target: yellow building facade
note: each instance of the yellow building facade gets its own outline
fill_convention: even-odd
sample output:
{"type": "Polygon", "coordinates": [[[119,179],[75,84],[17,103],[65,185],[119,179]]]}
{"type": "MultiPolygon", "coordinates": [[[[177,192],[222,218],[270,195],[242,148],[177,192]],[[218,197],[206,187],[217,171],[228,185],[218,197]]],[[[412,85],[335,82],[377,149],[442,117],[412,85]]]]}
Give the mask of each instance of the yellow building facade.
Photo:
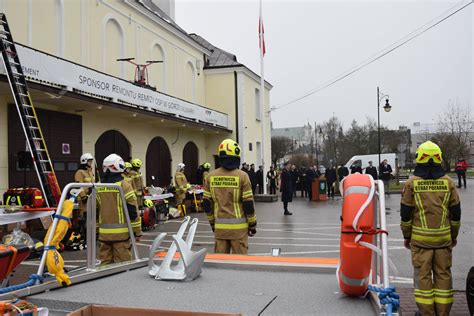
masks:
{"type": "MultiPolygon", "coordinates": [[[[214,46],[195,34],[188,34],[152,1],[118,0],[0,0],[0,11],[6,14],[25,74],[28,78],[30,93],[38,114],[52,160],[61,185],[71,181],[80,156],[84,151],[96,155],[99,166],[107,153],[118,152],[124,159],[138,158],[145,162],[142,171],[148,184],[154,174],[160,186],[170,184],[177,164],[183,161],[188,167],[188,175],[194,182],[197,166],[209,160],[214,167],[217,145],[225,138],[236,138],[244,149],[241,162],[270,165],[270,121],[268,116],[271,85],[266,82],[263,109],[259,101],[260,77],[237,61],[236,57],[214,46]],[[135,68],[131,63],[116,61],[124,58],[133,58],[135,63],[144,64],[148,61],[160,61],[148,66],[148,88],[134,84],[135,68]],[[262,151],[262,112],[265,117],[265,147],[262,151]]],[[[19,168],[18,153],[25,150],[25,141],[22,137],[10,90],[5,75],[1,74],[0,91],[0,194],[9,187],[35,184],[34,171],[19,168]]]]}

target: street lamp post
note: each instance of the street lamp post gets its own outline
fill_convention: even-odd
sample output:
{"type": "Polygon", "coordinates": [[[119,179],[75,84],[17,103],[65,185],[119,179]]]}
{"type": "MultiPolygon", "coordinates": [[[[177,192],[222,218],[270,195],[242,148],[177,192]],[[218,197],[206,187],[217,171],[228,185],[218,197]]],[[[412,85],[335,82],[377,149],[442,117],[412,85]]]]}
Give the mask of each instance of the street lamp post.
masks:
{"type": "Polygon", "coordinates": [[[385,112],[390,112],[391,108],[391,107],[389,103],[389,95],[384,95],[386,94],[380,93],[379,87],[377,87],[377,110],[378,118],[377,123],[378,121],[378,163],[380,168],[381,158],[381,148],[380,119],[380,101],[384,98],[386,98],[386,102],[383,108],[385,112]]]}

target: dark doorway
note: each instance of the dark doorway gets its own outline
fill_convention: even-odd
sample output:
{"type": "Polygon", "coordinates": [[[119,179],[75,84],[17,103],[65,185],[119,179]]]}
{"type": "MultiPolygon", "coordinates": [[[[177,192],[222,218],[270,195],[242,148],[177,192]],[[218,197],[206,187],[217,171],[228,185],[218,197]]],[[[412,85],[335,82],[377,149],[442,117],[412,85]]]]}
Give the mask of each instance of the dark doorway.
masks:
{"type": "Polygon", "coordinates": [[[113,153],[117,154],[125,160],[123,161],[129,161],[131,157],[130,154],[130,145],[128,141],[124,135],[118,131],[114,130],[110,130],[103,133],[97,140],[95,144],[95,157],[98,167],[99,171],[102,172],[102,165],[104,158],[113,153]]]}
{"type": "Polygon", "coordinates": [[[168,186],[171,182],[171,154],[168,146],[166,142],[163,138],[159,137],[154,137],[148,146],[146,156],[146,180],[147,186],[151,185],[152,181],[151,176],[155,176],[155,185],[162,187],[168,186]]]}
{"type": "MultiPolygon", "coordinates": [[[[35,109],[38,117],[39,122],[60,187],[64,187],[67,184],[74,181],[74,176],[79,164],[79,159],[82,153],[82,117],[78,115],[40,109],[35,109]],[[63,147],[67,147],[70,150],[65,151],[63,147]]],[[[25,164],[22,158],[27,150],[26,139],[19,119],[17,110],[15,105],[8,105],[8,153],[9,187],[20,187],[25,185],[29,186],[40,187],[34,167],[25,164]]]]}
{"type": "Polygon", "coordinates": [[[198,149],[196,145],[192,142],[190,140],[185,146],[183,150],[183,162],[185,165],[185,174],[189,183],[195,184],[197,180],[198,157],[198,149]]]}

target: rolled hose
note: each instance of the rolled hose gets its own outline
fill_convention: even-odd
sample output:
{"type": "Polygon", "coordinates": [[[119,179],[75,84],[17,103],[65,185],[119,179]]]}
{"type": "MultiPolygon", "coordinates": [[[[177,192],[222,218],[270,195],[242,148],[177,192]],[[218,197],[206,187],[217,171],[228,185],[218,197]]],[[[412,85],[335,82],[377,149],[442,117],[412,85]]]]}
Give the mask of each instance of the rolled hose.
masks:
{"type": "Polygon", "coordinates": [[[23,289],[34,285],[37,281],[42,282],[44,278],[39,275],[35,274],[31,274],[28,281],[24,283],[7,287],[3,288],[0,288],[0,294],[4,294],[15,291],[23,289]]]}

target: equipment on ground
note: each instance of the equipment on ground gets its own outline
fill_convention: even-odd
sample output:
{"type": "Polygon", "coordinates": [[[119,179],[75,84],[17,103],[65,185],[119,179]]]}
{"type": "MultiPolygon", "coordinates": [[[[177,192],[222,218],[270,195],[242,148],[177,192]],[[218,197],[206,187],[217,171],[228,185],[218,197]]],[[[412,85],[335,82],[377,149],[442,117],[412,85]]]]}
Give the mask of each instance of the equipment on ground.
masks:
{"type": "Polygon", "coordinates": [[[365,296],[369,291],[380,294],[377,302],[382,312],[392,316],[399,306],[399,298],[394,288],[389,285],[389,264],[387,239],[384,185],[380,179],[376,183],[370,175],[355,173],[344,178],[340,184],[340,190],[343,201],[341,220],[340,260],[336,275],[341,291],[345,294],[351,296],[365,296]]]}
{"type": "Polygon", "coordinates": [[[198,223],[198,219],[195,218],[191,221],[188,233],[185,241],[183,240],[183,236],[187,228],[191,218],[187,215],[184,219],[176,235],[173,235],[173,242],[160,266],[156,265],[154,262],[155,254],[164,238],[166,237],[166,233],[162,233],[155,238],[149,253],[149,275],[158,280],[168,280],[191,281],[199,277],[202,271],[202,267],[207,250],[204,248],[196,252],[191,250],[194,237],[198,223]],[[180,258],[178,262],[175,266],[171,267],[172,262],[177,250],[180,254],[180,258]]]}
{"type": "Polygon", "coordinates": [[[466,296],[470,315],[474,315],[474,265],[470,270],[467,276],[466,281],[466,296]]]}
{"type": "Polygon", "coordinates": [[[43,195],[40,189],[32,187],[28,187],[26,188],[11,188],[7,190],[4,194],[3,199],[5,205],[16,206],[25,206],[35,208],[40,208],[44,206],[45,200],[43,195]]]}
{"type": "Polygon", "coordinates": [[[28,150],[32,158],[45,201],[48,207],[57,205],[61,194],[54,170],[40,126],[38,118],[30,96],[25,76],[5,14],[0,14],[0,50],[7,77],[26,140],[28,150]]]}

